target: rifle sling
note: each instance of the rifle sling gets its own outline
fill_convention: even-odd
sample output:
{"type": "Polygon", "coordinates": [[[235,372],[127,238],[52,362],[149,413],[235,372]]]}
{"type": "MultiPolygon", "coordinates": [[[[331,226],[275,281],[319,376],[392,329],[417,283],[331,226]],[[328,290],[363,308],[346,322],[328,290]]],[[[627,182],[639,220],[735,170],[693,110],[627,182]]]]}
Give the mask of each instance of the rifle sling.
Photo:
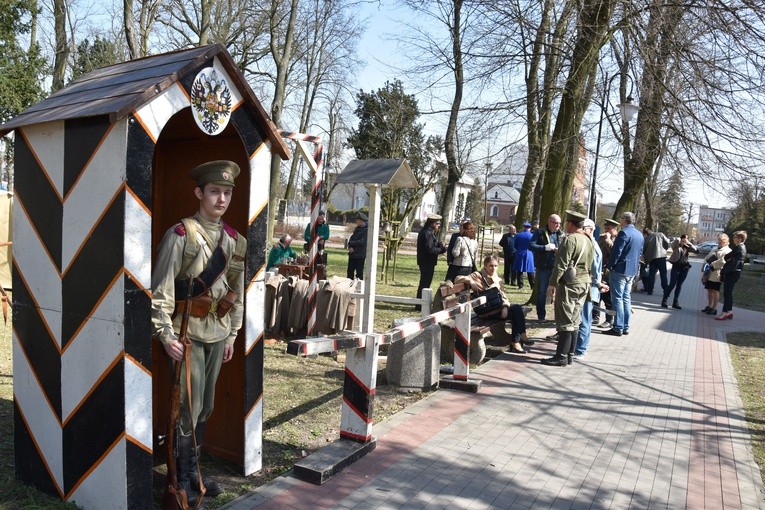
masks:
{"type": "MultiPolygon", "coordinates": [[[[204,269],[193,281],[192,298],[198,297],[206,292],[221,276],[226,269],[227,265],[227,259],[221,246],[217,246],[204,269]]],[[[175,296],[186,296],[188,293],[188,287],[189,283],[187,278],[176,278],[175,283],[175,296]]]]}

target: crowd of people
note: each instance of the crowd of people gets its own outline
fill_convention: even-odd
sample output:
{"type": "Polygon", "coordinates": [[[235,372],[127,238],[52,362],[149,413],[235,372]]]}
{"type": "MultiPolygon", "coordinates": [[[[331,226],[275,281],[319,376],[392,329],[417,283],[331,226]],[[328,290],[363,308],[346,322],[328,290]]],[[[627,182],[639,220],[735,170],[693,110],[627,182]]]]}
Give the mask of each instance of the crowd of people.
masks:
{"type": "MultiPolygon", "coordinates": [[[[569,210],[563,216],[551,214],[542,228],[538,222],[525,222],[520,233],[512,224],[498,242],[503,254],[503,274],[499,274],[500,259],[493,255],[482,259],[478,248],[476,225],[470,220],[463,221],[445,244],[440,235],[442,216],[429,214],[417,236],[417,263],[420,274],[416,296],[419,300],[424,289],[432,286],[438,260],[445,252],[447,263],[445,281],[467,282],[476,294],[495,287],[500,290],[503,304],[490,314],[498,323],[490,335],[509,341],[511,352],[522,353],[529,342],[526,336],[526,318],[519,303],[511,304],[505,291],[510,287],[524,288],[524,276],[531,288],[536,288],[533,304],[539,326],[555,325],[557,348],[554,356],[541,360],[544,364],[562,366],[572,363],[573,359],[586,356],[592,331],[596,328],[604,335],[621,337],[630,334],[633,289],[641,282],[643,292],[651,296],[660,285],[662,298],[659,307],[681,310],[681,292],[691,267],[688,256],[699,251],[685,234],[671,240],[663,233],[646,227],[641,232],[635,227],[635,213],[625,212],[617,219],[604,219],[601,235],[595,238],[596,224],[581,213],[569,210]],[[553,304],[554,320],[547,319],[547,304],[553,304]],[[478,268],[477,259],[483,264],[478,268]]],[[[724,321],[732,318],[732,292],[739,278],[745,255],[746,231],[734,233],[732,247],[726,234],[719,236],[718,247],[705,258],[703,281],[709,302],[702,312],[724,321]],[[721,289],[723,296],[722,312],[718,314],[721,289]]],[[[357,225],[348,241],[348,278],[363,278],[367,238],[367,217],[360,212],[356,218],[357,225]]],[[[277,263],[278,258],[291,256],[290,237],[285,235],[277,243],[269,256],[269,268],[277,263]]],[[[317,231],[322,244],[330,235],[322,213],[317,231]]],[[[310,241],[310,223],[305,232],[306,244],[310,241]]]]}

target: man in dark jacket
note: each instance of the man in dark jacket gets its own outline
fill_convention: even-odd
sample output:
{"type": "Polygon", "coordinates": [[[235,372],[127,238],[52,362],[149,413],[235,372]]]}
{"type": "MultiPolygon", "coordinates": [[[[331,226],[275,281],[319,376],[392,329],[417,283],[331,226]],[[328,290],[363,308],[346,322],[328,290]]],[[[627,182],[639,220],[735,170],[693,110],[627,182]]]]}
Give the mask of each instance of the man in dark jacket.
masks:
{"type": "Polygon", "coordinates": [[[670,246],[669,240],[662,232],[656,231],[651,231],[647,226],[643,231],[644,239],[643,260],[648,266],[645,280],[643,282],[643,290],[647,295],[652,295],[655,283],[656,273],[659,273],[662,291],[666,292],[668,286],[667,271],[667,250],[670,246]]]}
{"type": "Polygon", "coordinates": [[[513,268],[516,251],[514,243],[516,234],[516,227],[511,224],[508,228],[508,232],[501,237],[499,244],[503,248],[504,268],[504,281],[505,285],[513,285],[520,284],[520,276],[517,276],[513,268]]]}
{"type": "Polygon", "coordinates": [[[365,263],[367,244],[368,218],[364,213],[359,212],[356,217],[356,221],[357,225],[348,241],[348,248],[349,254],[347,272],[347,278],[351,279],[356,278],[363,280],[364,267],[365,263]]]}
{"type": "MultiPolygon", "coordinates": [[[[420,269],[420,280],[418,285],[417,298],[421,298],[423,288],[429,288],[432,282],[436,265],[438,260],[438,256],[446,251],[446,247],[438,238],[437,232],[440,229],[442,216],[434,214],[429,214],[425,225],[418,234],[417,243],[417,263],[420,269]]],[[[420,309],[419,304],[416,309],[420,309]]]]}
{"type": "Polygon", "coordinates": [[[546,292],[549,286],[550,278],[555,262],[555,257],[562,238],[562,234],[560,229],[561,223],[560,215],[552,214],[548,219],[547,226],[536,231],[531,241],[530,248],[535,255],[536,282],[537,282],[536,306],[537,316],[540,322],[546,320],[546,292]]]}

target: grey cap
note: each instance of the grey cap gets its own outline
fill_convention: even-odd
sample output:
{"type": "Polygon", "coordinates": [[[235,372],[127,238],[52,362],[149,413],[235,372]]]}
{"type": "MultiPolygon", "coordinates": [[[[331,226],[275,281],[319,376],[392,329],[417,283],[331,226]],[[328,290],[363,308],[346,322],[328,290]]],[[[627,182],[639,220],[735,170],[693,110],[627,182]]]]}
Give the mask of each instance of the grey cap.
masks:
{"type": "Polygon", "coordinates": [[[359,220],[359,219],[365,221],[365,222],[368,221],[368,216],[362,212],[360,211],[359,211],[356,216],[356,219],[359,220]]]}

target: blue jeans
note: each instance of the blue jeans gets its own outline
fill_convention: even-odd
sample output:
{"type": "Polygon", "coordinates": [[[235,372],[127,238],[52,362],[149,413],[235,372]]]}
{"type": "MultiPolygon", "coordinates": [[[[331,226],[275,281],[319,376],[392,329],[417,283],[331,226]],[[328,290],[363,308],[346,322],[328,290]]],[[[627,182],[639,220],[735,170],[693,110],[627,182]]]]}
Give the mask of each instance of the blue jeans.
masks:
{"type": "Polygon", "coordinates": [[[588,293],[582,308],[582,317],[578,332],[578,337],[576,341],[575,353],[580,355],[586,353],[589,344],[593,319],[592,310],[593,312],[593,304],[588,293]]]}
{"type": "Polygon", "coordinates": [[[614,318],[613,329],[620,332],[629,331],[631,300],[631,286],[634,276],[629,276],[612,271],[609,273],[609,283],[613,308],[616,314],[614,318]]]}
{"type": "Polygon", "coordinates": [[[536,307],[537,315],[539,320],[546,320],[546,309],[545,309],[547,294],[547,290],[549,285],[552,269],[544,268],[546,269],[537,269],[536,276],[538,282],[536,302],[536,307]]]}

